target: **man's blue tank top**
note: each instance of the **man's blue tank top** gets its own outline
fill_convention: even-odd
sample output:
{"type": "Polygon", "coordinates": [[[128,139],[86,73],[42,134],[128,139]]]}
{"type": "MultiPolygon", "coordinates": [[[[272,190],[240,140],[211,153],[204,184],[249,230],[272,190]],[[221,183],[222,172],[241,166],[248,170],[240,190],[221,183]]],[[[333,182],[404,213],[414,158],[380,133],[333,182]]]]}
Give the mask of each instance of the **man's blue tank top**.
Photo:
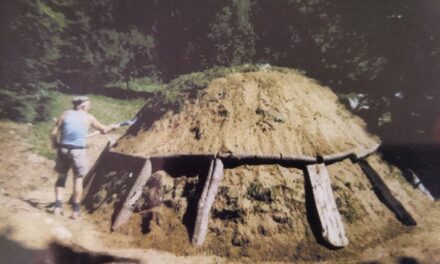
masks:
{"type": "Polygon", "coordinates": [[[88,131],[88,126],[87,122],[88,120],[88,116],[87,112],[70,110],[67,113],[64,119],[63,126],[62,124],[61,143],[63,145],[68,145],[78,147],[86,147],[86,139],[88,131]]]}

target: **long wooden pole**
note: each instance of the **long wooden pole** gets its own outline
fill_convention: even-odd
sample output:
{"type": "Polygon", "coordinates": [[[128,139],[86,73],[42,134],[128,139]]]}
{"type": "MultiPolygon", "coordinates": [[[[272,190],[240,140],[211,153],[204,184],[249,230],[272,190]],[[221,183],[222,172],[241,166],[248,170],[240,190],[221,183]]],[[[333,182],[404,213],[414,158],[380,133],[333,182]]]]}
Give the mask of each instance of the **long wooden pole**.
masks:
{"type": "MultiPolygon", "coordinates": [[[[299,162],[307,164],[314,164],[319,162],[317,157],[302,155],[293,155],[271,154],[266,155],[258,154],[236,153],[233,154],[229,153],[219,153],[216,157],[226,160],[242,160],[251,159],[264,162],[267,161],[272,161],[299,162]]],[[[354,157],[358,159],[365,157],[375,152],[381,144],[376,144],[371,147],[363,149],[355,149],[337,153],[326,155],[324,155],[321,157],[324,162],[333,162],[341,160],[347,158],[354,157]]],[[[200,153],[184,154],[166,154],[138,155],[127,154],[122,152],[112,151],[114,153],[126,156],[136,157],[143,158],[155,158],[159,159],[172,158],[185,158],[192,157],[205,158],[209,158],[213,156],[213,154],[200,153]]]]}

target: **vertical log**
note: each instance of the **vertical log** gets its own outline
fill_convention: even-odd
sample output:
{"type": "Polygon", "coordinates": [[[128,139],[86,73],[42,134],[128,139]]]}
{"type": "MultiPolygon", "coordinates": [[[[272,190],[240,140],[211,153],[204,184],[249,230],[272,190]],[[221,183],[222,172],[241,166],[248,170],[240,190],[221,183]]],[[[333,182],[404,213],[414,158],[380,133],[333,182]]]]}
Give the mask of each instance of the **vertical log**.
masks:
{"type": "Polygon", "coordinates": [[[344,227],[341,216],[337,208],[335,199],[331,187],[330,179],[325,164],[314,164],[307,166],[307,171],[310,178],[313,194],[321,225],[323,239],[333,246],[336,247],[343,247],[348,245],[348,240],[346,236],[344,227]]]}
{"type": "Polygon", "coordinates": [[[411,215],[403,206],[393,195],[390,190],[385,183],[378,174],[370,165],[365,159],[359,159],[358,163],[363,171],[367,176],[372,184],[376,194],[379,198],[396,216],[403,224],[410,226],[416,225],[417,223],[411,215]]]}
{"type": "Polygon", "coordinates": [[[206,180],[202,194],[199,200],[198,207],[197,216],[194,229],[192,240],[192,244],[196,246],[202,245],[206,237],[208,227],[209,219],[209,214],[216,196],[219,184],[223,176],[223,171],[224,167],[221,159],[216,159],[211,161],[209,172],[206,180]]]}
{"type": "Polygon", "coordinates": [[[146,159],[146,160],[142,169],[134,183],[125,200],[118,214],[117,215],[111,228],[112,230],[116,230],[121,226],[126,223],[133,213],[134,208],[137,201],[140,197],[142,193],[144,187],[150,178],[152,174],[152,167],[150,159],[146,159]]]}
{"type": "Polygon", "coordinates": [[[197,213],[196,220],[193,232],[193,238],[192,236],[193,243],[194,243],[196,235],[200,233],[200,229],[203,209],[205,204],[206,198],[209,188],[211,182],[213,169],[214,169],[215,159],[210,160],[210,164],[207,176],[205,181],[203,190],[198,203],[197,213]]]}

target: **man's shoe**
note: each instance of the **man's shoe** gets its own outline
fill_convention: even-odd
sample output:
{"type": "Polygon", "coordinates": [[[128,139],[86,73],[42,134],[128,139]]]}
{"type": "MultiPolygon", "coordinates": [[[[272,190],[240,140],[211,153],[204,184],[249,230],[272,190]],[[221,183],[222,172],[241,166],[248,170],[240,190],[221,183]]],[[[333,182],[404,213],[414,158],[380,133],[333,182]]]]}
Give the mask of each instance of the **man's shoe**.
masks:
{"type": "Polygon", "coordinates": [[[73,210],[72,214],[71,219],[76,219],[80,217],[80,204],[78,203],[74,203],[73,206],[73,210]]]}
{"type": "Polygon", "coordinates": [[[56,200],[55,202],[54,209],[53,211],[54,215],[58,216],[63,215],[62,202],[61,200],[56,200]]]}
{"type": "Polygon", "coordinates": [[[62,207],[55,207],[53,211],[53,213],[55,216],[59,216],[63,215],[63,212],[62,207]]]}
{"type": "Polygon", "coordinates": [[[70,218],[74,220],[79,218],[80,216],[80,212],[78,211],[73,211],[71,217],[70,218]]]}

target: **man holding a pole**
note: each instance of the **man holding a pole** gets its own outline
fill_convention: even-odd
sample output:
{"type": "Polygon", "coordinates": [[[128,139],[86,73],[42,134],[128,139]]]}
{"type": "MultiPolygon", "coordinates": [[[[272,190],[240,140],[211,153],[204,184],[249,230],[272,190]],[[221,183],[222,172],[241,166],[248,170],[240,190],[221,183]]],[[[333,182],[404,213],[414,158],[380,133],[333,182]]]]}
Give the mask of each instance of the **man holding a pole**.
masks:
{"type": "Polygon", "coordinates": [[[63,113],[57,121],[51,133],[51,140],[53,148],[57,148],[57,159],[55,169],[58,174],[58,178],[55,185],[55,205],[54,214],[58,215],[62,213],[62,199],[68,172],[71,167],[74,173],[73,196],[73,212],[71,218],[75,219],[79,216],[81,199],[83,190],[83,177],[88,173],[88,161],[86,149],[86,141],[89,127],[93,127],[101,133],[106,134],[111,131],[120,126],[119,124],[105,125],[101,124],[94,116],[89,113],[90,105],[90,101],[88,97],[84,96],[79,96],[72,99],[73,109],[63,113]]]}

